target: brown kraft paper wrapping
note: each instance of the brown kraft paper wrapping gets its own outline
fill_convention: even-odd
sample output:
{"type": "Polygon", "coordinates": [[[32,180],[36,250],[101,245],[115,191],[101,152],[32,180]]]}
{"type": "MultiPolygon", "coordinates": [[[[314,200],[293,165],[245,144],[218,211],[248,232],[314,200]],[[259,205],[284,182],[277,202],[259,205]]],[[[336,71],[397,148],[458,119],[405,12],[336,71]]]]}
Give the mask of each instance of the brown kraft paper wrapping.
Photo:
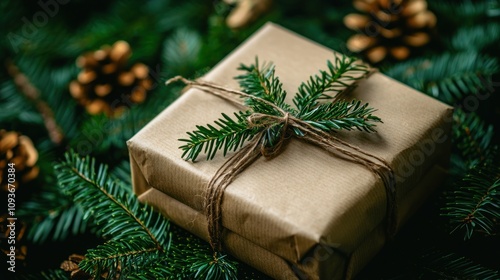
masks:
{"type": "MultiPolygon", "coordinates": [[[[271,160],[259,159],[249,167],[226,189],[223,204],[223,225],[229,231],[286,263],[299,263],[319,244],[349,255],[383,224],[386,213],[386,196],[383,182],[363,166],[335,157],[312,145],[292,139],[279,156],[271,160]]],[[[452,109],[445,105],[379,73],[375,73],[365,80],[349,95],[370,104],[384,123],[377,126],[377,133],[355,132],[338,132],[337,136],[370,153],[383,158],[394,168],[397,181],[397,203],[399,208],[403,207],[404,197],[412,191],[420,180],[438,161],[446,157],[449,150],[449,137],[452,109]]],[[[229,115],[240,109],[216,97],[195,89],[190,89],[146,126],[128,142],[131,160],[135,193],[140,194],[152,188],[197,212],[202,212],[205,188],[209,180],[226,159],[220,155],[208,162],[201,155],[197,163],[184,161],[181,157],[180,143],[177,139],[186,137],[186,132],[194,130],[196,125],[211,123],[225,113],[229,115]]],[[[334,60],[333,51],[272,24],[267,24],[215,67],[203,79],[234,88],[239,88],[234,78],[240,63],[250,64],[258,56],[260,61],[272,61],[288,95],[289,102],[300,83],[326,66],[326,59],[334,60]]],[[[206,232],[196,232],[200,237],[207,239],[206,232]]],[[[427,193],[431,186],[418,185],[427,193]]],[[[254,254],[249,250],[235,255],[254,254]]],[[[227,244],[229,252],[237,252],[227,244]]]]}

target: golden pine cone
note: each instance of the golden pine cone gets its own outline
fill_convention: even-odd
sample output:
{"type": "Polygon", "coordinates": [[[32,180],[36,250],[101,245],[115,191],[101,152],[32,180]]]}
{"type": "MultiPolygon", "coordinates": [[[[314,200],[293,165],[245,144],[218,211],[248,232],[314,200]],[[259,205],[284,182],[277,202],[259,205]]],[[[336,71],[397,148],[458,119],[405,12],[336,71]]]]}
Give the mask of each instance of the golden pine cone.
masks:
{"type": "Polygon", "coordinates": [[[424,0],[353,0],[353,6],[364,14],[349,14],[344,17],[344,24],[349,28],[360,33],[352,36],[347,42],[347,46],[351,51],[356,52],[363,53],[371,63],[377,63],[390,56],[398,60],[404,60],[408,58],[413,49],[426,45],[430,40],[429,32],[436,24],[436,18],[434,14],[427,9],[427,2],[424,0]]]}
{"type": "Polygon", "coordinates": [[[63,261],[60,266],[61,269],[67,272],[70,272],[70,278],[74,280],[89,280],[94,278],[89,274],[87,273],[82,270],[80,270],[79,265],[80,262],[86,258],[83,255],[73,254],[69,256],[68,260],[63,261]]]}
{"type": "Polygon", "coordinates": [[[244,27],[248,25],[259,18],[263,14],[267,12],[272,6],[272,0],[224,0],[228,4],[236,4],[236,6],[226,18],[226,24],[229,28],[234,29],[239,29],[244,27]]]}
{"type": "Polygon", "coordinates": [[[0,130],[0,186],[3,191],[10,189],[8,185],[9,183],[17,188],[20,184],[24,184],[29,182],[38,177],[39,169],[36,165],[38,158],[38,153],[30,138],[17,132],[11,131],[0,130]],[[9,181],[9,174],[13,173],[8,172],[10,163],[15,164],[14,168],[15,172],[15,180],[9,181]]]}
{"type": "Polygon", "coordinates": [[[84,54],[77,58],[76,63],[82,70],[78,75],[77,79],[71,82],[69,86],[70,94],[92,115],[103,113],[109,116],[115,116],[120,114],[126,107],[137,103],[141,103],[145,100],[147,93],[152,87],[152,81],[149,77],[149,70],[147,66],[141,63],[136,63],[131,67],[127,67],[127,62],[131,54],[131,49],[128,43],[124,41],[118,41],[111,46],[105,46],[96,51],[84,54]]]}

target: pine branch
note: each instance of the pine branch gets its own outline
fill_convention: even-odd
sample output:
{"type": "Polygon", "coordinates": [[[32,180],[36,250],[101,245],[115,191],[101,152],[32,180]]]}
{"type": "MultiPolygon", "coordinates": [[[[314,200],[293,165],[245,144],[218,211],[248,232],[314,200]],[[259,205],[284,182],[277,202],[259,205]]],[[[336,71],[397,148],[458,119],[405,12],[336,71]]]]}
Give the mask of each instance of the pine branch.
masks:
{"type": "Polygon", "coordinates": [[[217,128],[209,124],[205,127],[201,126],[197,126],[197,130],[187,133],[191,137],[188,139],[180,139],[178,140],[188,143],[180,147],[184,151],[182,157],[188,160],[195,160],[201,151],[207,154],[207,160],[213,159],[217,151],[223,149],[223,154],[226,155],[228,151],[235,150],[242,146],[246,141],[252,138],[255,129],[249,128],[246,119],[249,115],[249,112],[238,112],[240,113],[235,113],[236,121],[235,121],[225,114],[222,114],[223,117],[214,123],[220,128],[217,128]]]}
{"type": "Polygon", "coordinates": [[[445,193],[447,202],[445,207],[441,209],[442,215],[448,218],[450,225],[454,226],[452,233],[456,231],[464,232],[464,239],[470,239],[474,232],[480,231],[487,235],[492,235],[496,234],[496,228],[500,215],[500,166],[498,166],[498,152],[496,151],[491,153],[484,163],[471,169],[469,173],[455,186],[455,190],[445,193]]]}
{"type": "Polygon", "coordinates": [[[494,130],[492,125],[488,125],[478,116],[474,113],[467,114],[462,109],[456,109],[453,118],[454,122],[453,131],[453,145],[458,148],[459,153],[462,159],[465,160],[467,166],[471,168],[477,164],[485,160],[491,147],[492,138],[494,134],[494,130]]]}
{"type": "Polygon", "coordinates": [[[55,166],[57,173],[59,184],[65,192],[72,196],[77,203],[85,210],[87,216],[92,215],[97,225],[100,225],[104,237],[108,237],[112,240],[135,238],[147,240],[153,244],[159,251],[165,251],[168,246],[168,237],[167,233],[169,224],[163,217],[154,212],[152,208],[145,205],[141,205],[128,188],[124,188],[117,180],[107,174],[107,166],[100,165],[96,173],[94,159],[87,158],[79,158],[77,154],[71,152],[65,155],[65,160],[55,166]]]}
{"type": "Polygon", "coordinates": [[[74,204],[68,196],[64,195],[56,190],[44,190],[34,198],[24,203],[19,212],[19,216],[34,220],[30,225],[28,235],[28,239],[35,243],[43,243],[48,240],[57,241],[65,240],[69,234],[76,235],[86,232],[89,227],[87,220],[83,219],[84,213],[79,206],[74,204]]]}
{"type": "Polygon", "coordinates": [[[438,279],[472,279],[491,280],[500,278],[500,273],[477,264],[466,258],[453,253],[447,253],[439,251],[433,251],[433,252],[423,255],[417,265],[420,266],[423,271],[421,277],[430,277],[438,279]]]}
{"type": "Polygon", "coordinates": [[[0,110],[0,118],[1,122],[6,124],[11,123],[16,120],[26,123],[38,125],[43,124],[43,120],[40,115],[32,105],[18,90],[13,82],[14,81],[6,81],[0,84],[0,104],[2,104],[2,110],[0,110]]]}
{"type": "MultiPolygon", "coordinates": [[[[79,265],[80,269],[97,277],[102,274],[107,273],[106,279],[115,279],[119,274],[127,277],[142,271],[153,263],[161,264],[165,265],[165,259],[167,255],[161,251],[149,240],[129,238],[121,240],[111,240],[101,245],[94,249],[89,249],[85,257],[79,265]]],[[[161,270],[166,273],[162,274],[160,278],[165,278],[169,275],[167,270],[161,270]]]]}
{"type": "Polygon", "coordinates": [[[48,138],[38,142],[36,146],[39,154],[39,159],[37,163],[40,169],[40,175],[38,179],[41,186],[29,194],[29,199],[22,201],[19,208],[18,213],[21,218],[28,223],[28,228],[27,239],[36,244],[42,244],[49,240],[54,241],[63,241],[69,236],[76,236],[84,233],[88,231],[92,232],[91,222],[84,218],[84,213],[80,207],[74,203],[70,196],[64,194],[57,185],[53,164],[56,158],[54,145],[48,138]]]}
{"type": "Polygon", "coordinates": [[[440,18],[445,19],[450,22],[455,26],[473,25],[475,23],[481,22],[486,18],[491,18],[498,17],[498,11],[500,8],[500,1],[496,0],[473,1],[469,0],[459,1],[430,1],[429,4],[431,9],[437,13],[440,18]]]}
{"type": "Polygon", "coordinates": [[[169,244],[167,231],[170,224],[163,217],[154,212],[152,208],[145,205],[141,205],[129,190],[122,187],[120,183],[107,174],[107,167],[101,165],[96,172],[94,160],[88,157],[83,159],[79,158],[77,154],[69,153],[64,161],[54,167],[58,173],[59,184],[85,211],[87,217],[91,214],[105,237],[110,238],[108,242],[93,250],[89,250],[88,257],[90,259],[80,265],[86,272],[96,276],[105,271],[112,276],[119,272],[118,268],[122,265],[127,265],[131,262],[138,262],[146,257],[136,256],[147,252],[147,259],[154,259],[158,254],[167,252],[169,244]],[[138,258],[130,258],[134,255],[138,258]]]}
{"type": "MultiPolygon", "coordinates": [[[[127,274],[127,279],[134,280],[160,279],[177,279],[174,277],[172,277],[172,273],[169,269],[167,265],[168,260],[164,259],[159,259],[158,261],[149,263],[141,266],[140,269],[127,274]]],[[[182,278],[176,278],[180,280],[182,278]]]]}
{"type": "Polygon", "coordinates": [[[171,279],[222,279],[226,280],[239,279],[242,277],[237,277],[238,267],[238,263],[227,256],[217,256],[217,262],[214,261],[213,251],[207,247],[207,243],[188,232],[177,227],[173,227],[173,235],[172,244],[176,245],[171,247],[171,258],[168,265],[172,272],[171,279]]]}
{"type": "Polygon", "coordinates": [[[451,40],[451,44],[454,49],[458,51],[469,51],[474,50],[479,52],[490,46],[497,45],[500,41],[500,23],[487,23],[489,24],[478,25],[467,27],[460,28],[452,38],[451,40]]]}
{"type": "Polygon", "coordinates": [[[214,278],[221,279],[237,279],[236,268],[233,263],[226,261],[227,256],[221,256],[217,257],[217,261],[214,261],[214,257],[210,255],[204,255],[205,258],[196,261],[192,264],[191,269],[193,272],[192,279],[210,279],[214,278]]]}
{"type": "Polygon", "coordinates": [[[321,104],[311,111],[303,115],[303,119],[316,128],[326,131],[332,131],[344,129],[347,130],[351,130],[354,128],[368,132],[374,132],[373,122],[381,122],[381,119],[371,114],[376,110],[368,107],[368,104],[361,105],[361,102],[355,100],[350,102],[346,101],[340,101],[332,103],[321,104]]]}
{"type": "MultiPolygon", "coordinates": [[[[243,92],[266,100],[272,103],[286,111],[290,111],[291,109],[289,105],[285,103],[286,93],[283,89],[283,86],[278,77],[275,76],[275,66],[271,63],[265,63],[259,68],[259,63],[257,56],[254,64],[248,65],[240,64],[239,70],[247,72],[234,78],[239,81],[240,86],[243,92]]],[[[255,111],[261,112],[272,113],[276,114],[274,108],[268,106],[257,101],[258,100],[247,98],[244,103],[255,111]]]]}
{"type": "Polygon", "coordinates": [[[185,28],[180,28],[173,33],[170,37],[165,40],[162,55],[162,60],[165,67],[169,74],[177,73],[175,74],[188,75],[194,72],[196,68],[197,59],[201,48],[201,37],[197,32],[189,30],[185,28]]]}
{"type": "Polygon", "coordinates": [[[468,95],[476,94],[480,92],[491,91],[493,85],[492,80],[492,76],[499,72],[500,67],[497,60],[493,58],[473,52],[465,52],[461,53],[445,53],[438,56],[427,58],[419,58],[403,63],[398,64],[384,72],[388,75],[412,87],[451,105],[468,95]]]}
{"type": "Polygon", "coordinates": [[[358,62],[356,58],[342,55],[335,55],[335,64],[331,63],[331,61],[327,61],[328,71],[321,70],[319,75],[311,76],[307,82],[301,84],[298,89],[298,93],[294,97],[293,102],[299,111],[298,116],[300,117],[309,112],[318,105],[318,99],[331,99],[338,96],[347,89],[352,82],[364,78],[370,72],[367,66],[358,62]],[[325,92],[330,92],[334,94],[333,96],[325,94],[325,92]]]}
{"type": "Polygon", "coordinates": [[[107,174],[106,166],[101,165],[96,171],[94,159],[87,158],[79,158],[77,154],[71,152],[66,155],[65,160],[56,166],[60,186],[84,209],[87,216],[92,215],[95,222],[102,232],[109,240],[104,244],[89,250],[85,258],[80,264],[80,268],[96,277],[105,274],[109,280],[118,275],[122,278],[139,279],[164,278],[175,279],[192,279],[194,274],[205,275],[210,279],[231,279],[236,273],[236,266],[234,262],[221,258],[219,263],[213,264],[212,251],[208,245],[197,238],[186,239],[170,232],[169,222],[150,207],[145,205],[141,205],[137,199],[130,191],[130,187],[124,188],[119,181],[107,174]]]}

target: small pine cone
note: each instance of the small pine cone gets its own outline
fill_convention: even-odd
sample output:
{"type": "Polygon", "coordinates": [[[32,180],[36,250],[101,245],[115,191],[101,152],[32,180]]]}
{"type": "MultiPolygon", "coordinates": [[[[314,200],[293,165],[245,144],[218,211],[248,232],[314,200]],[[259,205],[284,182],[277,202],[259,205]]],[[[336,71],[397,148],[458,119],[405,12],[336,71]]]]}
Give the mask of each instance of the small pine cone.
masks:
{"type": "Polygon", "coordinates": [[[408,58],[412,50],[425,45],[429,42],[431,37],[429,33],[436,24],[436,18],[434,14],[427,9],[427,2],[424,0],[353,0],[353,6],[364,14],[350,14],[344,17],[344,24],[349,28],[360,33],[352,36],[347,43],[347,47],[352,51],[364,54],[369,61],[373,63],[380,62],[389,56],[397,60],[404,60],[408,58]]]}
{"type": "Polygon", "coordinates": [[[256,20],[270,9],[272,5],[273,0],[225,0],[226,3],[231,5],[236,4],[236,6],[231,12],[226,19],[226,23],[229,28],[234,29],[239,29],[244,27],[248,25],[256,20]]]}
{"type": "Polygon", "coordinates": [[[68,260],[63,261],[60,266],[61,269],[72,274],[70,274],[71,279],[76,280],[90,280],[94,278],[89,274],[79,269],[79,264],[85,257],[81,255],[75,254],[73,254],[69,256],[68,260]]]}
{"type": "Polygon", "coordinates": [[[109,116],[118,116],[128,106],[138,103],[142,103],[146,97],[147,91],[152,88],[152,81],[149,77],[149,70],[147,66],[141,63],[136,63],[131,67],[127,67],[127,63],[131,53],[130,45],[124,41],[118,41],[111,46],[105,46],[94,52],[84,54],[77,58],[76,65],[82,69],[76,80],[72,81],[69,86],[69,90],[71,94],[80,104],[86,108],[87,112],[94,115],[104,113],[109,116]]]}
{"type": "Polygon", "coordinates": [[[20,184],[25,184],[37,178],[39,172],[39,168],[36,165],[38,158],[38,153],[30,138],[17,132],[11,131],[0,130],[0,187],[3,191],[7,191],[9,189],[9,174],[13,174],[9,170],[9,164],[14,164],[15,176],[15,180],[11,180],[10,184],[15,186],[16,189],[20,184]]]}

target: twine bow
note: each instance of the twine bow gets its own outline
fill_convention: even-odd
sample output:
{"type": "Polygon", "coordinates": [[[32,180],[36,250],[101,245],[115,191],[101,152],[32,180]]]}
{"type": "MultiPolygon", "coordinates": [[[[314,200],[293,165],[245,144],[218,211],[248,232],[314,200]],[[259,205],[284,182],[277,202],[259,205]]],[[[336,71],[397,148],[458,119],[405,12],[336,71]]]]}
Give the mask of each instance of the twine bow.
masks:
{"type": "Polygon", "coordinates": [[[205,197],[205,210],[208,222],[209,242],[215,252],[220,252],[222,248],[222,202],[225,190],[237,175],[261,156],[268,158],[276,157],[283,150],[283,146],[288,138],[292,135],[319,147],[332,154],[364,166],[380,177],[384,184],[387,196],[387,232],[389,236],[394,236],[396,224],[396,208],[395,179],[393,170],[384,159],[364,151],[359,148],[314,127],[308,123],[290,114],[274,104],[261,98],[205,81],[194,81],[186,79],[179,75],[167,81],[167,84],[180,81],[189,86],[197,88],[236,104],[242,106],[240,102],[228,96],[232,95],[257,100],[270,106],[278,112],[279,116],[260,113],[252,113],[247,119],[249,126],[265,128],[256,135],[243,147],[228,159],[217,171],[208,183],[207,191],[205,197]],[[279,141],[271,147],[266,146],[263,137],[266,129],[278,125],[282,127],[279,141]],[[290,131],[294,128],[303,132],[303,136],[298,136],[290,131]]]}

